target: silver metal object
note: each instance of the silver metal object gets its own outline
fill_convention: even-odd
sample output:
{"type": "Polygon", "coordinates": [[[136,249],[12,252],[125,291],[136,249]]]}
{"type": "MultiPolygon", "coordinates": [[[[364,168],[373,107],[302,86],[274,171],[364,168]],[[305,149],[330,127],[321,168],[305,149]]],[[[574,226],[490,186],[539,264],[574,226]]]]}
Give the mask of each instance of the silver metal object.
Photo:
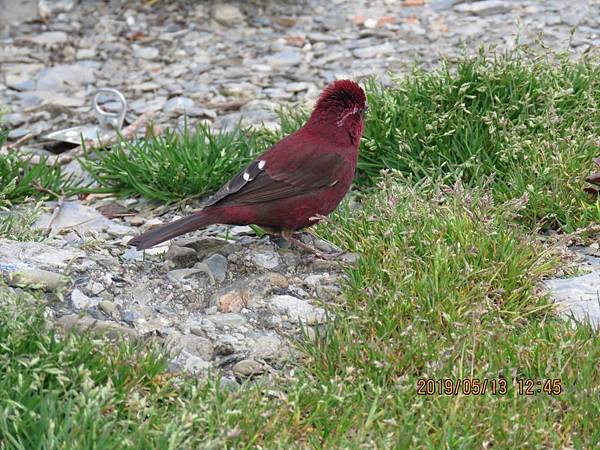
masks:
{"type": "Polygon", "coordinates": [[[94,112],[99,124],[86,124],[52,132],[44,136],[45,139],[66,142],[74,144],[81,144],[82,139],[86,141],[98,139],[106,139],[115,135],[115,131],[121,130],[125,118],[127,103],[125,98],[121,92],[116,89],[110,88],[99,88],[94,95],[92,105],[94,112]],[[101,95],[104,95],[113,98],[120,103],[120,108],[115,112],[103,110],[98,102],[101,95]]]}
{"type": "Polygon", "coordinates": [[[122,128],[126,112],[127,104],[126,100],[122,93],[116,89],[112,88],[99,88],[96,92],[93,99],[93,107],[97,118],[101,125],[106,128],[112,128],[118,130],[122,128]],[[103,110],[98,103],[98,99],[103,94],[114,97],[120,104],[120,108],[118,112],[112,112],[103,110]]]}

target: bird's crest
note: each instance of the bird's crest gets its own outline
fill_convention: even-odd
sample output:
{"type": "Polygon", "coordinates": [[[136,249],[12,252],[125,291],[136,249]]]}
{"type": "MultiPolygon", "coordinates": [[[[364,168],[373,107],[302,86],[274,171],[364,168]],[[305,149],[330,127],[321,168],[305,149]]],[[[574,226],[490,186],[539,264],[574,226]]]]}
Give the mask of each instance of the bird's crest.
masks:
{"type": "Polygon", "coordinates": [[[338,80],[331,84],[323,91],[318,100],[315,109],[322,109],[339,108],[344,110],[349,109],[364,109],[366,104],[366,97],[362,88],[355,82],[351,80],[338,80]]]}

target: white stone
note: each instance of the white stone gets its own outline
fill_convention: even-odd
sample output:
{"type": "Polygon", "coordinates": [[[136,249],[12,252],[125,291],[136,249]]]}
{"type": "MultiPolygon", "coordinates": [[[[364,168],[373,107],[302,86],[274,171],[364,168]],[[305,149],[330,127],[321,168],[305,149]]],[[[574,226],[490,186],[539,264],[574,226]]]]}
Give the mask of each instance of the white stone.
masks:
{"type": "Polygon", "coordinates": [[[459,4],[454,7],[455,12],[468,13],[481,16],[503,13],[511,10],[511,6],[507,2],[498,0],[486,0],[482,1],[463,3],[459,4]]]}
{"type": "Polygon", "coordinates": [[[63,43],[67,42],[68,37],[66,33],[61,31],[50,31],[48,32],[44,32],[31,37],[31,41],[39,45],[46,45],[51,46],[56,44],[63,43]]]}
{"type": "Polygon", "coordinates": [[[273,251],[269,251],[271,252],[259,253],[253,255],[252,259],[255,265],[261,268],[266,269],[272,269],[276,267],[280,264],[280,259],[278,254],[273,251]]]}
{"type": "MultiPolygon", "coordinates": [[[[53,222],[51,233],[55,234],[63,229],[76,230],[82,234],[92,231],[99,232],[105,231],[118,236],[123,236],[134,231],[130,227],[113,222],[105,217],[93,207],[87,206],[72,202],[65,202],[62,206],[58,215],[53,222]]],[[[39,229],[46,229],[52,214],[52,209],[56,206],[56,202],[49,202],[45,205],[49,207],[50,211],[40,216],[32,227],[39,229]]]]}
{"type": "Polygon", "coordinates": [[[231,26],[240,23],[244,21],[244,16],[242,13],[235,5],[218,1],[213,8],[213,16],[216,21],[221,24],[227,26],[231,26]]]}
{"type": "Polygon", "coordinates": [[[307,301],[288,295],[277,295],[270,298],[266,303],[277,313],[287,315],[291,322],[302,322],[309,325],[320,323],[324,322],[325,312],[323,308],[313,306],[307,301]]]}
{"type": "Polygon", "coordinates": [[[80,290],[76,288],[71,294],[71,301],[73,305],[76,309],[87,309],[98,304],[100,300],[99,298],[92,298],[87,296],[80,290]]]}
{"type": "Polygon", "coordinates": [[[600,327],[600,272],[596,271],[579,277],[554,279],[548,280],[544,282],[545,286],[550,290],[553,301],[557,304],[561,313],[567,316],[573,315],[577,320],[584,321],[588,321],[597,328],[600,327]]]}

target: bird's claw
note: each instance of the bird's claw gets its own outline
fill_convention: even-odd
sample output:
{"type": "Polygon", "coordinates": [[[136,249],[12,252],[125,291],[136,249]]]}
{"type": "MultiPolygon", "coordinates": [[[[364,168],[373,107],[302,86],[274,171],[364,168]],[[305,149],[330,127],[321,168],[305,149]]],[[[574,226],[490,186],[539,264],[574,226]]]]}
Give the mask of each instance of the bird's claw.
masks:
{"type": "Polygon", "coordinates": [[[332,261],[336,260],[347,252],[342,251],[333,253],[325,253],[316,251],[318,252],[309,252],[305,253],[302,257],[305,261],[311,263],[319,259],[327,261],[332,261]]]}

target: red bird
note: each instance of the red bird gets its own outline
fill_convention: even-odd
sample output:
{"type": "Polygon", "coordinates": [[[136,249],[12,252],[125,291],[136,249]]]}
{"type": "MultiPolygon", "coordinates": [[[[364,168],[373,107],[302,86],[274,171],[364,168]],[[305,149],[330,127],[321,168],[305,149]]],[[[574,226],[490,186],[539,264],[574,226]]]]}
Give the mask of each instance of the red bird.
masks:
{"type": "Polygon", "coordinates": [[[191,215],[159,227],[134,238],[129,243],[142,250],[185,233],[218,223],[236,225],[256,224],[271,233],[280,235],[291,243],[322,256],[316,250],[293,237],[293,233],[317,222],[319,216],[326,216],[334,210],[350,188],[357,164],[358,149],[364,126],[364,116],[367,109],[365,93],[355,81],[339,80],[326,87],[320,96],[310,117],[303,127],[283,139],[259,156],[227,183],[203,205],[203,209],[191,215]]]}

